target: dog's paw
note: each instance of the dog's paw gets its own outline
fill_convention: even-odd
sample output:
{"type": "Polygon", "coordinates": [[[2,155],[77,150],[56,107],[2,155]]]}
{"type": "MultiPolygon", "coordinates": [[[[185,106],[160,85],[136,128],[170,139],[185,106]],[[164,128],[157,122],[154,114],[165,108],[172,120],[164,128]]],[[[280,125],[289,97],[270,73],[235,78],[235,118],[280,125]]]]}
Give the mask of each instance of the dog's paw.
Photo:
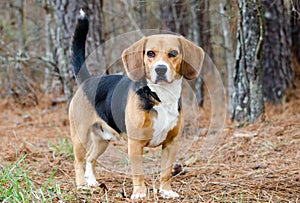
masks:
{"type": "Polygon", "coordinates": [[[91,187],[95,187],[99,186],[99,184],[94,176],[85,176],[86,184],[86,186],[91,187]]]}
{"type": "Polygon", "coordinates": [[[82,191],[89,191],[91,188],[86,185],[79,185],[81,186],[77,186],[77,190],[82,191]]]}
{"type": "Polygon", "coordinates": [[[92,181],[87,181],[87,186],[90,187],[98,187],[99,185],[99,183],[95,180],[90,180],[92,181]]]}
{"type": "Polygon", "coordinates": [[[178,193],[175,192],[171,190],[161,190],[159,191],[161,196],[166,199],[174,198],[178,198],[179,197],[178,193]]]}
{"type": "Polygon", "coordinates": [[[144,192],[136,192],[138,193],[133,193],[131,196],[131,198],[132,200],[143,199],[146,197],[146,193],[144,192]]]}

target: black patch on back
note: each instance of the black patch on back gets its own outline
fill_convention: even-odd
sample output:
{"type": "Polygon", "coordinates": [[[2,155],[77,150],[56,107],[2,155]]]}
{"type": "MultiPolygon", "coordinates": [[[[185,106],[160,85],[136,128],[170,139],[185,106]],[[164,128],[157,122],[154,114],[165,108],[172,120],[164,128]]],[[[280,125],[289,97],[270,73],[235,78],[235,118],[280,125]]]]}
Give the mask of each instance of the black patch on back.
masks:
{"type": "Polygon", "coordinates": [[[136,91],[136,94],[140,97],[141,103],[140,109],[141,108],[146,111],[148,111],[152,109],[155,104],[155,103],[160,102],[162,101],[160,99],[155,92],[151,91],[151,90],[148,86],[144,86],[136,91]]]}
{"type": "Polygon", "coordinates": [[[112,128],[119,133],[122,132],[126,132],[125,121],[125,111],[127,99],[128,92],[133,83],[127,76],[117,75],[106,75],[104,76],[91,78],[85,81],[82,86],[83,90],[87,97],[89,101],[95,109],[98,115],[112,128]]]}

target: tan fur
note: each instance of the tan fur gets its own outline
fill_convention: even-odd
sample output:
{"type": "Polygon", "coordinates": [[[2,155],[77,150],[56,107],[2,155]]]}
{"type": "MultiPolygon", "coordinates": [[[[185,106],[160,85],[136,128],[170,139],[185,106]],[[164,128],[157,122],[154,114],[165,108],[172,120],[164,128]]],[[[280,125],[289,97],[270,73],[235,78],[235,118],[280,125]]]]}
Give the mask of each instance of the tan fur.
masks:
{"type": "MultiPolygon", "coordinates": [[[[150,75],[153,70],[153,64],[158,60],[163,60],[170,66],[172,77],[172,81],[180,79],[183,76],[188,79],[195,79],[198,75],[203,61],[204,55],[203,50],[182,37],[171,35],[153,35],[155,36],[146,37],[140,40],[124,51],[122,57],[125,69],[130,79],[137,81],[144,77],[150,80],[150,75]],[[154,59],[146,58],[142,51],[153,50],[158,55],[154,59]],[[175,58],[171,58],[167,56],[171,50],[176,50],[180,54],[175,58]]],[[[99,126],[117,137],[122,137],[106,124],[97,114],[94,108],[89,102],[85,95],[83,90],[79,87],[71,102],[69,110],[69,115],[71,130],[71,136],[74,148],[76,181],[77,186],[85,185],[84,172],[84,160],[92,162],[94,169],[96,160],[105,150],[108,145],[109,141],[97,138],[95,134],[99,132],[99,126]]],[[[125,122],[127,131],[128,149],[133,176],[133,195],[140,194],[144,195],[146,192],[142,164],[143,148],[147,146],[153,136],[153,119],[157,117],[157,113],[154,109],[147,112],[139,108],[140,104],[139,96],[131,90],[128,95],[127,104],[125,115],[125,122]]],[[[170,182],[172,166],[175,160],[178,146],[177,140],[182,131],[183,120],[181,114],[179,114],[177,122],[174,128],[169,131],[166,138],[162,143],[161,178],[160,176],[161,184],[160,189],[168,191],[172,191],[170,182]]]]}
{"type": "MultiPolygon", "coordinates": [[[[152,114],[148,113],[150,112],[145,112],[141,109],[137,107],[139,107],[141,102],[139,99],[138,95],[134,94],[132,90],[129,93],[126,110],[126,114],[125,118],[126,128],[130,130],[129,131],[134,131],[130,134],[134,135],[130,138],[135,139],[140,139],[147,140],[152,138],[151,136],[153,132],[152,125],[153,125],[151,117],[152,114]],[[137,136],[139,137],[135,137],[135,135],[137,136]]],[[[126,133],[129,134],[128,132],[126,133]]]]}
{"type": "Polygon", "coordinates": [[[180,37],[179,40],[181,44],[183,55],[182,65],[181,68],[181,72],[184,77],[189,80],[192,80],[197,78],[200,72],[200,70],[203,64],[205,53],[202,49],[183,37],[180,37]]]}
{"type": "Polygon", "coordinates": [[[80,87],[74,95],[70,104],[69,111],[70,129],[75,159],[74,163],[75,167],[76,185],[78,186],[82,186],[86,184],[84,177],[84,160],[89,161],[93,163],[94,168],[97,157],[102,154],[105,150],[109,143],[107,140],[92,140],[93,136],[88,136],[93,133],[93,126],[96,124],[100,125],[101,127],[117,137],[121,136],[116,132],[103,121],[97,114],[94,108],[88,100],[81,87],[80,87]]]}
{"type": "Polygon", "coordinates": [[[146,38],[142,38],[142,39],[136,42],[131,46],[125,50],[124,51],[122,55],[122,59],[123,61],[124,67],[127,72],[128,77],[134,81],[138,81],[144,76],[143,57],[143,53],[144,45],[146,41],[146,38]]]}

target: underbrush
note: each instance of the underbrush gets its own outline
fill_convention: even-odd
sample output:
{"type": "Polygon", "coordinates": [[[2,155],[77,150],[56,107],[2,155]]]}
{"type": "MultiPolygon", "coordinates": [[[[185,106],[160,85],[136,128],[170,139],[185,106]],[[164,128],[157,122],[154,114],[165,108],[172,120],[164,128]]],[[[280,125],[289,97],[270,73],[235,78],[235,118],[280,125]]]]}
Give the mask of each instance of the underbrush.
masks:
{"type": "Polygon", "coordinates": [[[43,184],[41,185],[35,182],[32,176],[32,171],[35,169],[26,164],[26,154],[19,159],[19,160],[12,164],[6,167],[1,166],[0,175],[0,201],[3,202],[50,202],[54,200],[58,197],[62,195],[62,192],[59,186],[60,185],[53,180],[53,176],[56,174],[57,170],[54,170],[53,172],[43,184]]]}
{"type": "Polygon", "coordinates": [[[58,176],[60,171],[59,166],[52,168],[48,168],[49,172],[40,171],[42,167],[43,163],[35,162],[31,161],[37,157],[47,158],[48,156],[55,160],[54,162],[61,162],[61,160],[73,160],[73,148],[67,138],[60,138],[58,143],[49,142],[47,150],[43,152],[28,153],[15,156],[19,156],[15,162],[6,166],[0,165],[0,202],[61,202],[74,200],[74,195],[69,192],[64,190],[62,185],[54,177],[58,176]]]}

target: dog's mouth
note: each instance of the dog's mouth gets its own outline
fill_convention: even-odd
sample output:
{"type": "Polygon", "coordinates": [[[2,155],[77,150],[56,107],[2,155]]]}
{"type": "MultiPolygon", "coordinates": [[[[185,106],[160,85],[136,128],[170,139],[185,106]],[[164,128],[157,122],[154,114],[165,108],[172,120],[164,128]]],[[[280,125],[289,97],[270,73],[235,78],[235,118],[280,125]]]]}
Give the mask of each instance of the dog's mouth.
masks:
{"type": "Polygon", "coordinates": [[[155,84],[164,83],[169,83],[169,82],[165,76],[157,76],[155,82],[155,84]]]}

